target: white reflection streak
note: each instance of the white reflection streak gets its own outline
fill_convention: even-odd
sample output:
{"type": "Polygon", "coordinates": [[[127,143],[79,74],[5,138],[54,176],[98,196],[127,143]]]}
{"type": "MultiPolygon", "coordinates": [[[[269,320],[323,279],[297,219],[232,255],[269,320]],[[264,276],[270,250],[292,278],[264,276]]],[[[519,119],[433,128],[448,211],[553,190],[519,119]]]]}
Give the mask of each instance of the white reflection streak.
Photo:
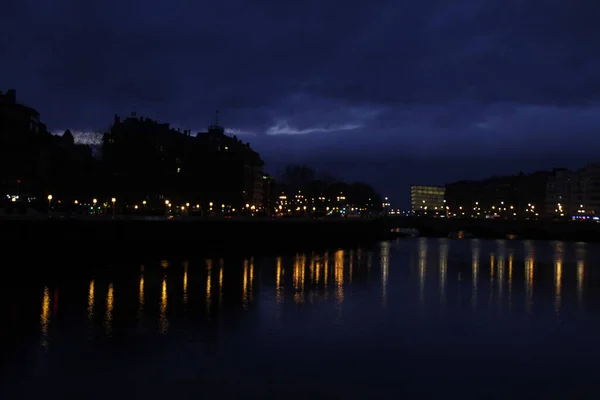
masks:
{"type": "Polygon", "coordinates": [[[503,288],[504,280],[505,258],[505,248],[504,241],[499,241],[497,250],[498,254],[497,267],[498,268],[497,275],[498,298],[498,302],[501,308],[502,302],[503,288]]]}
{"type": "Polygon", "coordinates": [[[426,270],[427,258],[427,238],[420,238],[418,244],[418,263],[419,285],[420,302],[423,306],[424,298],[424,290],[426,270]]]}
{"type": "Polygon", "coordinates": [[[478,274],[480,253],[479,242],[476,238],[472,242],[472,282],[473,286],[472,291],[472,306],[475,307],[477,306],[477,296],[478,274]]]}
{"type": "Polygon", "coordinates": [[[584,288],[585,270],[585,243],[578,243],[576,251],[577,263],[577,285],[578,303],[581,308],[583,301],[584,288]]]}
{"type": "Polygon", "coordinates": [[[386,241],[381,243],[381,249],[382,287],[382,307],[386,308],[387,302],[387,291],[389,268],[389,249],[390,247],[389,242],[386,241]]]}
{"type": "Polygon", "coordinates": [[[494,277],[496,261],[496,257],[494,253],[490,253],[490,283],[489,298],[488,303],[491,304],[491,303],[495,289],[494,277]]]}
{"type": "Polygon", "coordinates": [[[448,239],[440,239],[440,251],[439,268],[440,290],[440,302],[444,305],[446,300],[445,291],[447,272],[447,267],[448,249],[449,251],[448,244],[448,239]]]}
{"type": "Polygon", "coordinates": [[[276,260],[276,299],[277,303],[281,304],[284,300],[283,293],[283,278],[282,257],[278,256],[276,260]]]}

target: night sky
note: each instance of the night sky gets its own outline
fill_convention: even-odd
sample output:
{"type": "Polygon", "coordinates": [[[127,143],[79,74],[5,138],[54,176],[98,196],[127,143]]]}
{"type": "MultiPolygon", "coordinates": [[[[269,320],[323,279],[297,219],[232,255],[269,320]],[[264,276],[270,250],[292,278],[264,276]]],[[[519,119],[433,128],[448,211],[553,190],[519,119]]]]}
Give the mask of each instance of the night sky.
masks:
{"type": "Polygon", "coordinates": [[[267,163],[267,171],[276,175],[287,162],[305,163],[349,180],[360,179],[371,183],[398,206],[407,205],[408,183],[439,184],[455,180],[559,166],[578,167],[597,159],[600,128],[600,2],[593,0],[356,1],[305,0],[301,1],[229,0],[211,1],[159,1],[3,0],[0,20],[0,90],[16,88],[20,101],[37,108],[50,131],[103,131],[110,125],[114,112],[125,116],[132,111],[197,132],[213,122],[215,109],[221,109],[221,123],[259,151],[267,163]]]}

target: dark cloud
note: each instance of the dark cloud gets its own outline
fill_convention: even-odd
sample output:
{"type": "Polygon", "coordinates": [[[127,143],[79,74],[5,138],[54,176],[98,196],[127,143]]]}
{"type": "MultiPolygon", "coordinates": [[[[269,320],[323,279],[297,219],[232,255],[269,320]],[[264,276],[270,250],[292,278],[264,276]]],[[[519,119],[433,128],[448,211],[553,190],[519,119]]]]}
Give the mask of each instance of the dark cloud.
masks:
{"type": "MultiPolygon", "coordinates": [[[[596,49],[600,40],[600,3],[591,0],[563,1],[554,0],[424,1],[419,2],[310,0],[299,2],[234,0],[209,3],[188,0],[83,2],[74,0],[4,0],[0,20],[0,87],[17,87],[21,100],[38,108],[51,129],[102,130],[110,123],[113,114],[133,111],[199,131],[214,120],[214,109],[221,108],[222,122],[233,131],[246,136],[276,166],[280,160],[311,160],[348,174],[384,175],[400,183],[406,173],[401,167],[382,168],[408,158],[428,160],[412,171],[415,180],[437,180],[441,175],[434,166],[470,159],[478,162],[477,173],[491,173],[508,158],[514,159],[505,165],[529,165],[527,154],[536,153],[536,159],[555,160],[559,153],[566,159],[591,146],[597,146],[600,55],[596,49]]],[[[474,168],[454,171],[458,178],[474,168]]]]}

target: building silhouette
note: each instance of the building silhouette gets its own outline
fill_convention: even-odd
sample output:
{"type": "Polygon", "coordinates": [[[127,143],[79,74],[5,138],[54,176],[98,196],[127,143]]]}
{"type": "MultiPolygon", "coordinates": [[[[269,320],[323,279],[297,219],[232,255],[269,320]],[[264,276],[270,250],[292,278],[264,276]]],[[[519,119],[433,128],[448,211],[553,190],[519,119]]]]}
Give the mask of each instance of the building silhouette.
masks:
{"type": "Polygon", "coordinates": [[[225,134],[224,128],[216,123],[208,127],[208,131],[198,133],[193,137],[190,130],[175,130],[167,123],[162,123],[133,114],[122,120],[119,116],[115,116],[113,125],[103,138],[103,190],[106,196],[117,196],[127,202],[155,202],[159,204],[165,201],[197,204],[206,210],[213,208],[217,210],[225,205],[229,208],[241,208],[248,204],[259,208],[263,206],[262,170],[264,163],[258,154],[246,143],[225,134]]]}
{"type": "Polygon", "coordinates": [[[521,219],[556,218],[593,218],[600,214],[600,163],[595,163],[574,171],[563,168],[556,168],[550,171],[539,171],[529,174],[521,173],[510,176],[494,177],[478,181],[462,181],[446,184],[446,202],[449,209],[449,215],[455,217],[482,218],[517,218],[521,219]]]}
{"type": "Polygon", "coordinates": [[[52,195],[54,207],[68,208],[66,205],[91,204],[93,199],[99,200],[99,205],[109,203],[114,197],[122,211],[132,204],[164,205],[167,200],[173,203],[194,204],[196,209],[220,211],[249,208],[260,209],[265,205],[263,170],[264,163],[257,152],[236,137],[227,135],[217,119],[206,131],[193,135],[190,130],[173,129],[169,124],[138,116],[134,113],[123,119],[116,114],[112,124],[103,137],[101,159],[94,158],[90,146],[77,144],[71,131],[67,130],[61,135],[52,135],[41,121],[39,111],[18,102],[16,90],[9,90],[4,93],[0,92],[0,187],[5,205],[26,201],[27,206],[47,210],[49,206],[47,196],[52,195]]]}
{"type": "Polygon", "coordinates": [[[547,193],[545,206],[547,214],[564,217],[565,216],[574,216],[579,217],[600,215],[600,163],[592,163],[580,169],[573,171],[565,169],[555,169],[549,177],[547,184],[547,193]]]}
{"type": "Polygon", "coordinates": [[[537,218],[545,216],[545,203],[547,180],[552,173],[548,171],[541,171],[530,174],[519,173],[518,175],[493,177],[477,181],[460,181],[452,183],[446,185],[446,200],[449,216],[456,217],[481,218],[537,218]]]}
{"type": "Polygon", "coordinates": [[[15,90],[9,90],[5,93],[0,93],[0,185],[3,197],[30,203],[43,199],[51,192],[66,198],[77,195],[85,195],[94,166],[90,148],[86,146],[76,145],[70,132],[68,130],[63,137],[53,135],[48,132],[47,128],[40,120],[40,115],[38,111],[17,101],[17,94],[15,90]]]}

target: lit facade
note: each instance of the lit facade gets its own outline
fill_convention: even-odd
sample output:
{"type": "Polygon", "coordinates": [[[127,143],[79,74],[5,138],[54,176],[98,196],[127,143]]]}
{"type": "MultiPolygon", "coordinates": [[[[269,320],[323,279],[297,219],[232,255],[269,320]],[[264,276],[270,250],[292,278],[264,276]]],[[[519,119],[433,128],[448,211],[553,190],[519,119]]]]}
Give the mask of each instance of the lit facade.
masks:
{"type": "Polygon", "coordinates": [[[445,215],[445,188],[442,186],[410,185],[411,203],[411,211],[413,214],[426,215],[445,215]]]}
{"type": "Polygon", "coordinates": [[[571,171],[564,169],[554,170],[547,183],[546,198],[545,204],[547,213],[556,217],[592,217],[600,215],[600,163],[592,163],[581,169],[575,171],[571,171]]]}

